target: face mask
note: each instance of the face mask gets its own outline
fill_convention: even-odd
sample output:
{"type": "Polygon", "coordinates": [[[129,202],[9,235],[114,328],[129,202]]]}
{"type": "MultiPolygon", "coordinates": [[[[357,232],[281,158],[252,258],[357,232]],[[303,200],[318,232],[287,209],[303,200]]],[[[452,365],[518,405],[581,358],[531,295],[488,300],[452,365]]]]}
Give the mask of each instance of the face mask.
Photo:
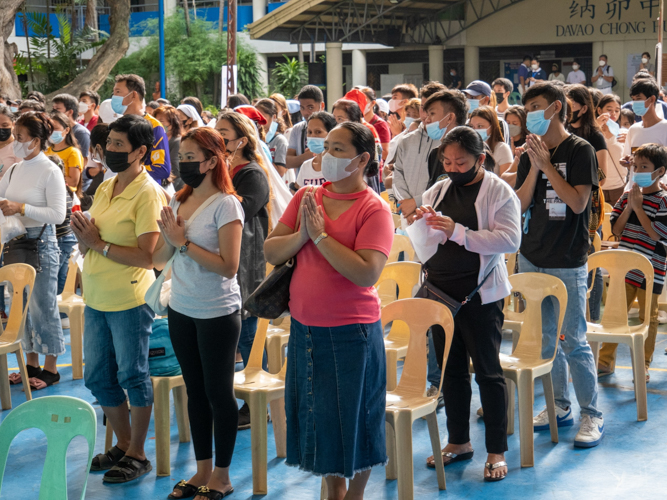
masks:
{"type": "Polygon", "coordinates": [[[473,181],[477,174],[476,166],[477,162],[467,171],[465,172],[458,172],[456,171],[452,172],[446,171],[447,174],[451,181],[453,185],[459,187],[464,186],[469,183],[473,181]]]}
{"type": "Polygon", "coordinates": [[[12,133],[12,128],[0,128],[0,142],[6,142],[11,137],[12,133]]]}
{"type": "Polygon", "coordinates": [[[538,110],[527,113],[526,125],[529,132],[541,136],[547,132],[552,118],[548,119],[544,118],[545,111],[549,109],[553,104],[553,103],[544,110],[538,110]]]}
{"type": "Polygon", "coordinates": [[[61,131],[54,131],[51,135],[49,139],[51,143],[55,145],[61,143],[64,139],[63,135],[61,131]]]}
{"type": "Polygon", "coordinates": [[[396,113],[402,107],[400,103],[402,101],[395,99],[391,99],[388,104],[389,104],[390,111],[396,113]]]}
{"type": "Polygon", "coordinates": [[[522,131],[522,129],[519,125],[508,124],[510,136],[515,137],[521,135],[522,131]]]}
{"type": "Polygon", "coordinates": [[[647,60],[649,59],[645,57],[641,59],[641,60],[643,64],[647,64],[649,60],[647,60]]]}
{"type": "Polygon", "coordinates": [[[16,157],[21,158],[26,158],[34,152],[35,148],[29,148],[30,141],[22,143],[15,141],[13,144],[13,150],[16,157]]]}
{"type": "Polygon", "coordinates": [[[606,123],[607,126],[610,133],[612,133],[615,137],[619,135],[620,129],[620,125],[612,120],[610,118],[606,123]]]}
{"type": "Polygon", "coordinates": [[[537,64],[533,64],[532,66],[531,64],[531,67],[533,71],[537,71],[539,66],[537,64]]]}
{"type": "Polygon", "coordinates": [[[573,111],[571,121],[570,119],[570,123],[576,123],[579,119],[579,115],[581,110],[575,110],[577,111],[573,111]]]}
{"type": "Polygon", "coordinates": [[[454,72],[450,72],[450,76],[454,76],[456,74],[454,72]]]}
{"type": "Polygon", "coordinates": [[[468,99],[469,108],[469,112],[471,112],[478,108],[479,106],[479,100],[475,99],[468,99]]]}
{"type": "Polygon", "coordinates": [[[89,107],[85,102],[80,102],[78,107],[79,111],[79,113],[84,114],[88,111],[89,107]]]}
{"type": "Polygon", "coordinates": [[[372,103],[369,103],[366,107],[364,111],[364,115],[365,115],[372,111],[373,108],[372,103]]]}
{"type": "Polygon", "coordinates": [[[347,168],[359,155],[351,159],[349,158],[338,158],[333,156],[329,153],[325,153],[322,158],[321,172],[326,181],[335,182],[342,180],[352,175],[355,171],[346,171],[347,168]]]}
{"type": "Polygon", "coordinates": [[[599,62],[599,66],[602,67],[603,67],[607,64],[606,63],[604,60],[600,60],[599,62]]]}
{"type": "Polygon", "coordinates": [[[278,127],[278,123],[277,121],[273,121],[269,128],[268,132],[266,134],[266,142],[267,144],[272,141],[275,136],[278,127]]]}
{"type": "Polygon", "coordinates": [[[324,150],[324,144],[325,138],[307,137],[307,146],[310,151],[315,154],[321,154],[324,150]]]}
{"type": "Polygon", "coordinates": [[[117,114],[124,114],[129,105],[124,105],[123,102],[124,99],[132,93],[125,96],[120,96],[114,95],[111,99],[111,106],[113,111],[117,114]]]}
{"type": "Polygon", "coordinates": [[[105,155],[106,164],[111,171],[115,173],[119,173],[124,171],[128,169],[131,164],[128,157],[130,153],[124,152],[107,151],[105,155]]]}
{"type": "Polygon", "coordinates": [[[415,119],[410,117],[406,117],[404,121],[404,123],[406,127],[406,129],[410,129],[409,128],[413,122],[414,124],[415,119]]]}
{"type": "Polygon", "coordinates": [[[651,186],[654,182],[653,176],[653,172],[642,172],[640,173],[634,173],[633,178],[633,182],[637,184],[638,186],[643,188],[651,186]]]}
{"type": "Polygon", "coordinates": [[[573,64],[572,67],[574,71],[580,70],[579,69],[580,66],[576,64],[573,64]]]}
{"type": "Polygon", "coordinates": [[[192,162],[179,162],[180,175],[183,182],[194,189],[200,186],[206,176],[206,173],[200,173],[200,166],[202,162],[192,162]]]}
{"type": "Polygon", "coordinates": [[[440,128],[440,122],[450,115],[447,115],[437,122],[433,122],[426,125],[426,130],[428,135],[431,140],[437,141],[441,140],[446,133],[447,127],[443,128],[440,128]]]}
{"type": "Polygon", "coordinates": [[[504,93],[498,92],[495,93],[497,99],[497,103],[500,104],[505,100],[504,93]]]}
{"type": "Polygon", "coordinates": [[[17,108],[19,107],[14,106],[10,106],[10,111],[13,113],[17,113],[19,109],[17,108]]]}
{"type": "Polygon", "coordinates": [[[483,141],[486,141],[488,138],[488,134],[487,130],[489,129],[475,129],[475,130],[480,136],[483,141]]]}
{"type": "Polygon", "coordinates": [[[646,101],[632,101],[632,108],[634,113],[638,116],[642,116],[646,114],[647,110],[646,101]]]}

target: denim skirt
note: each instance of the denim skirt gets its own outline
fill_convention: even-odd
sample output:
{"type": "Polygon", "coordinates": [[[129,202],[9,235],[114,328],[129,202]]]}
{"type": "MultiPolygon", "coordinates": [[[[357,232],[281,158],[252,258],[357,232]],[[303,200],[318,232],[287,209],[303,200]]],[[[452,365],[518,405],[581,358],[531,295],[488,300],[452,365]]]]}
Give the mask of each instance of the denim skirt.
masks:
{"type": "Polygon", "coordinates": [[[358,473],[387,463],[385,432],[386,362],[382,330],[380,321],[370,324],[354,324],[336,327],[311,327],[303,325],[292,318],[288,350],[285,395],[285,406],[287,422],[287,464],[318,475],[351,478],[358,473]]]}

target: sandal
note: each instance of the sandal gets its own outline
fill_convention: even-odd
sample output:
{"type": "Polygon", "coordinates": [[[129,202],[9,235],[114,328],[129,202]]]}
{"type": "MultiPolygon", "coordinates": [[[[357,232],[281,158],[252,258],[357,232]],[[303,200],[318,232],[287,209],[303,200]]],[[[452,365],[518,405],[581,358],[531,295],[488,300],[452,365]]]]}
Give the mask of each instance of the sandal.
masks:
{"type": "Polygon", "coordinates": [[[225,497],[233,493],[234,489],[233,487],[226,492],[222,492],[217,490],[211,490],[206,486],[202,486],[197,489],[196,495],[203,497],[210,500],[220,500],[225,497]]]}
{"type": "Polygon", "coordinates": [[[198,487],[192,485],[183,480],[182,480],[174,486],[172,493],[168,495],[167,499],[180,499],[194,497],[198,490],[198,487]],[[181,496],[174,496],[174,492],[178,491],[181,492],[181,496]]]}
{"type": "Polygon", "coordinates": [[[32,390],[38,390],[43,389],[52,385],[59,383],[60,379],[60,374],[57,372],[53,373],[44,369],[45,370],[41,370],[41,373],[33,378],[43,382],[46,385],[42,387],[38,387],[34,382],[30,382],[30,386],[32,390]]]}
{"type": "MultiPolygon", "coordinates": [[[[505,461],[501,461],[493,464],[489,463],[485,463],[485,468],[492,471],[501,467],[507,467],[507,463],[505,461]]],[[[508,475],[506,474],[499,477],[485,476],[483,481],[491,482],[495,482],[503,480],[508,475]]]]}
{"type": "MultiPolygon", "coordinates": [[[[446,458],[450,458],[446,462],[443,460],[443,466],[446,466],[456,462],[471,460],[474,454],[474,450],[472,451],[461,454],[456,454],[449,452],[442,452],[441,454],[443,459],[446,458]]],[[[432,465],[427,459],[427,467],[431,468],[435,468],[435,461],[432,465]]]]}
{"type": "Polygon", "coordinates": [[[117,464],[107,471],[103,477],[103,482],[114,483],[125,483],[138,478],[146,474],[152,470],[151,462],[147,459],[142,461],[126,455],[119,460],[117,464]]]}
{"type": "Polygon", "coordinates": [[[90,471],[95,472],[110,470],[113,467],[125,456],[125,452],[116,446],[114,446],[105,453],[96,455],[92,460],[90,471]]]}
{"type": "MultiPolygon", "coordinates": [[[[27,371],[27,375],[29,379],[38,377],[41,374],[42,370],[41,366],[34,367],[30,365],[26,365],[27,371]]],[[[14,373],[11,375],[18,375],[18,379],[13,380],[10,374],[10,385],[17,385],[23,383],[19,373],[14,373]]]]}

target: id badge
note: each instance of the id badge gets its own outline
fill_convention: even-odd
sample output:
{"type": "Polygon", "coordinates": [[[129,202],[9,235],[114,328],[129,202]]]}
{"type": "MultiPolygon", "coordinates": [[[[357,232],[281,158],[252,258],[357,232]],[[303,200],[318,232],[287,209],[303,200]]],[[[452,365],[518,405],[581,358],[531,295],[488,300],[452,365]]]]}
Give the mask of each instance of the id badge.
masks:
{"type": "Polygon", "coordinates": [[[549,213],[549,220],[553,221],[560,220],[565,220],[566,216],[566,204],[559,198],[554,190],[547,190],[546,207],[549,213]]]}

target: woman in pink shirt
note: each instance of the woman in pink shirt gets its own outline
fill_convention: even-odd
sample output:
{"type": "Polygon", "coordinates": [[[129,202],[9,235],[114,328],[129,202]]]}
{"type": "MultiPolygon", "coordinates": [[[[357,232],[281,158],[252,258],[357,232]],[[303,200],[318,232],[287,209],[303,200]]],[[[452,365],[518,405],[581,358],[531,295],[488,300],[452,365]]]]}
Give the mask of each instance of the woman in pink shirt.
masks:
{"type": "Polygon", "coordinates": [[[328,133],[322,163],[322,172],[327,182],[311,193],[302,188],[294,197],[277,226],[267,239],[264,248],[267,261],[276,266],[295,256],[297,261],[290,288],[291,333],[288,348],[285,403],[287,422],[287,464],[326,477],[330,500],[348,498],[361,499],[372,467],[386,465],[385,423],[386,362],[380,316],[380,302],[374,286],[386,262],[393,240],[393,222],[389,207],[364,183],[364,176],[377,176],[379,166],[375,158],[375,141],[370,131],[360,123],[344,122],[328,133]],[[298,211],[304,196],[300,228],[294,233],[298,211]],[[348,493],[345,478],[350,479],[348,493]]]}

